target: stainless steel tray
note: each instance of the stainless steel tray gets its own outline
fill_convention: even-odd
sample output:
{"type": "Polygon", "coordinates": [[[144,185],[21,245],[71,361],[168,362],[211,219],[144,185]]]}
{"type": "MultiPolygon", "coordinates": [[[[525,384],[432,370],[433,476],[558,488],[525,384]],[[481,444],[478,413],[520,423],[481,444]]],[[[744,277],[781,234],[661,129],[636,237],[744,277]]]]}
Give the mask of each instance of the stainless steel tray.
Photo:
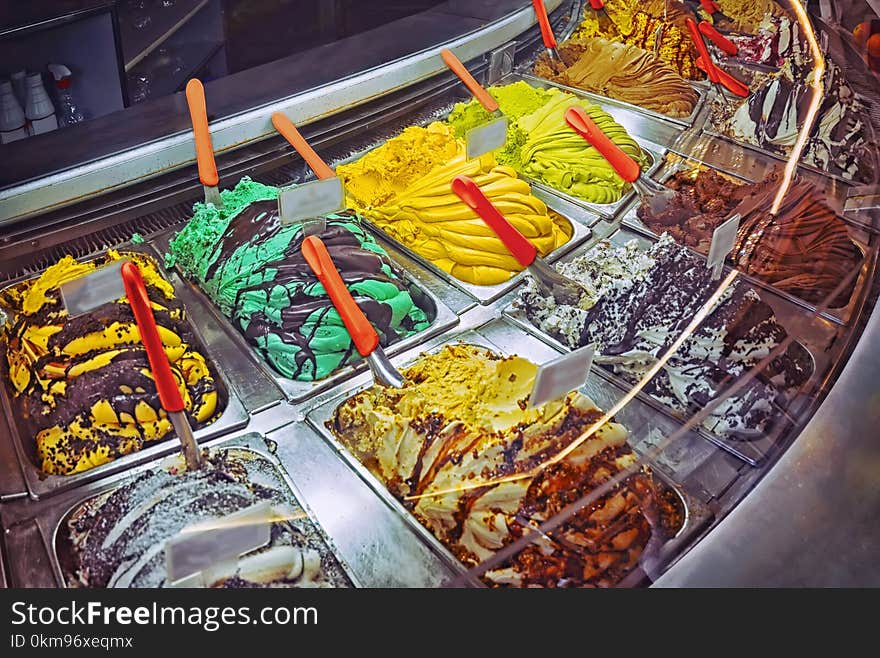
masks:
{"type": "MultiPolygon", "coordinates": [[[[761,299],[772,307],[780,323],[811,357],[813,368],[810,376],[798,390],[791,393],[791,398],[783,408],[776,407],[780,420],[773,425],[769,432],[759,437],[736,438],[719,435],[700,425],[694,428],[693,432],[722,449],[753,466],[758,466],[775,453],[789,436],[791,428],[799,423],[799,418],[809,410],[822,387],[823,380],[833,362],[833,356],[829,351],[837,335],[836,328],[826,332],[824,327],[811,327],[812,317],[799,307],[769,290],[761,293],[761,299]]],[[[504,308],[503,315],[509,321],[561,351],[570,352],[570,348],[532,324],[523,312],[511,303],[504,308]]],[[[641,390],[637,395],[638,399],[658,412],[680,423],[689,420],[641,390]]],[[[593,369],[603,378],[626,390],[632,387],[630,383],[614,373],[611,369],[594,362],[593,369]]],[[[608,240],[618,246],[639,236],[621,229],[608,240]]],[[[752,285],[752,280],[745,280],[746,285],[752,285]]],[[[641,239],[643,244],[651,240],[641,239]]]]}
{"type": "MultiPolygon", "coordinates": [[[[207,296],[196,283],[187,278],[179,267],[175,267],[175,271],[212,315],[241,350],[251,356],[251,360],[270,380],[274,381],[290,402],[300,402],[331,388],[358,372],[366,370],[366,363],[362,360],[338,369],[329,376],[317,381],[299,381],[285,377],[272,368],[257,350],[207,296]]],[[[427,329],[382,349],[389,355],[404,351],[456,325],[459,320],[458,316],[435,294],[424,285],[405,267],[395,250],[398,245],[388,240],[383,240],[383,246],[407,284],[414,299],[421,308],[425,309],[430,319],[430,324],[427,329]]],[[[166,234],[157,239],[157,245],[161,248],[166,247],[171,234],[166,234]]],[[[376,230],[371,224],[370,229],[376,230]]],[[[386,235],[380,232],[380,237],[386,235]]]]}
{"type": "MultiPolygon", "coordinates": [[[[0,377],[4,381],[0,386],[0,396],[5,414],[10,420],[10,433],[29,494],[35,498],[47,497],[111,474],[120,472],[160,456],[169,454],[179,449],[179,443],[174,432],[169,433],[165,438],[148,443],[145,448],[83,472],[67,475],[52,475],[43,473],[35,461],[35,438],[27,434],[27,428],[17,423],[19,419],[7,383],[8,377],[5,355],[0,361],[0,377]]],[[[190,321],[190,327],[196,340],[196,345],[201,353],[206,356],[211,367],[221,398],[226,400],[226,405],[219,418],[212,423],[194,431],[194,438],[200,443],[242,428],[247,424],[249,416],[234,389],[213,358],[198,327],[190,321]]],[[[156,253],[146,245],[121,249],[121,251],[142,253],[153,259],[164,278],[169,278],[156,253]]],[[[22,278],[4,286],[4,290],[35,278],[40,274],[22,278]]],[[[100,254],[84,260],[84,262],[96,259],[100,254]]],[[[181,298],[185,312],[189,315],[186,305],[181,298]]]]}
{"type": "MultiPolygon", "coordinates": [[[[827,308],[819,315],[816,304],[779,289],[757,277],[742,273],[741,275],[755,287],[768,290],[813,313],[840,324],[847,324],[857,317],[864,303],[876,264],[876,260],[865,241],[858,239],[854,233],[857,227],[841,215],[837,217],[850,228],[850,239],[862,256],[858,264],[858,269],[848,303],[844,306],[827,308]]],[[[632,230],[653,239],[660,237],[637,217],[638,202],[636,202],[622,214],[622,224],[632,230]]],[[[694,160],[700,167],[714,170],[726,176],[745,182],[751,182],[741,176],[722,170],[700,161],[694,160]]],[[[675,170],[675,165],[664,167],[657,177],[662,183],[671,178],[675,170]]],[[[691,248],[690,250],[704,258],[707,256],[691,248]]]]}
{"type": "Polygon", "coordinates": [[[698,95],[698,99],[692,112],[686,117],[673,117],[624,101],[560,83],[539,76],[532,71],[537,58],[517,67],[517,74],[524,80],[534,85],[552,86],[587,99],[594,100],[603,106],[618,107],[625,108],[643,114],[652,118],[687,127],[693,126],[698,115],[703,106],[708,90],[705,86],[692,85],[698,95]]]}
{"type": "MultiPolygon", "coordinates": [[[[492,303],[517,286],[523,280],[524,272],[520,272],[504,283],[492,285],[479,285],[463,282],[440,268],[408,247],[396,241],[371,221],[365,218],[364,222],[386,246],[391,245],[445,281],[465,292],[483,305],[492,303]]],[[[572,228],[572,236],[569,241],[544,258],[549,262],[553,262],[591,237],[591,231],[586,225],[567,216],[562,216],[572,228]]]]}
{"type": "MultiPolygon", "coordinates": [[[[31,514],[24,508],[12,511],[12,519],[7,528],[7,542],[15,558],[8,568],[16,587],[80,587],[69,569],[70,557],[64,553],[65,522],[75,510],[88,500],[122,486],[146,470],[160,468],[172,461],[168,458],[157,458],[126,473],[119,473],[98,482],[92,482],[77,490],[51,500],[31,514]]],[[[316,540],[324,545],[326,552],[325,559],[331,559],[339,569],[337,577],[353,586],[358,586],[357,579],[319,523],[266,441],[258,433],[248,433],[234,438],[216,440],[210,444],[211,451],[237,449],[266,461],[275,469],[272,475],[273,484],[284,486],[288,504],[302,511],[310,530],[315,530],[316,540]]]]}
{"type": "MultiPolygon", "coordinates": [[[[326,426],[338,406],[345,400],[370,386],[371,382],[360,378],[351,382],[352,387],[342,395],[324,402],[307,413],[307,420],[324,439],[384,502],[405,521],[422,540],[440,557],[453,573],[466,574],[468,568],[455,557],[448,548],[433,535],[367,468],[342,445],[326,426]]],[[[447,343],[459,342],[487,347],[498,353],[508,355],[516,353],[527,355],[534,360],[541,352],[549,358],[560,353],[555,350],[548,350],[546,345],[526,334],[500,331],[496,335],[482,327],[439,338],[424,346],[424,352],[434,352],[447,343]],[[485,334],[493,335],[491,340],[485,334]]],[[[674,491],[684,511],[684,522],[675,536],[664,544],[665,564],[655,567],[660,570],[671,563],[712,519],[712,513],[700,502],[681,487],[672,482],[662,469],[655,469],[655,474],[661,485],[674,491]]],[[[399,368],[403,368],[419,359],[421,352],[412,351],[392,359],[399,368]]],[[[502,320],[488,323],[508,326],[502,320]]],[[[591,385],[603,385],[596,380],[591,385]]],[[[584,391],[588,394],[589,382],[584,391]]]]}

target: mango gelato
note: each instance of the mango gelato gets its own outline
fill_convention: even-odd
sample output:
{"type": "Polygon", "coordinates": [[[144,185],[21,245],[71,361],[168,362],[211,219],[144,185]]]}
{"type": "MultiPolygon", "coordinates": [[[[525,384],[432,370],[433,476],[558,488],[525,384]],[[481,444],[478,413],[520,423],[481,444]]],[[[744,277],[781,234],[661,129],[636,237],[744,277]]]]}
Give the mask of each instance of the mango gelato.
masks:
{"type": "Polygon", "coordinates": [[[392,237],[461,281],[478,285],[502,284],[523,269],[491,229],[452,192],[450,182],[458,175],[470,176],[509,221],[535,245],[541,255],[547,255],[570,239],[573,230],[567,221],[549,213],[544,203],[532,195],[529,184],[518,178],[514,169],[499,164],[490,153],[474,161],[466,159],[463,142],[455,142],[451,127],[435,123],[427,128],[414,127],[368,154],[370,167],[358,162],[337,167],[337,173],[345,182],[350,204],[392,237]],[[414,177],[407,187],[391,196],[378,197],[367,192],[367,198],[386,198],[381,204],[369,205],[352,191],[363,189],[360,176],[373,177],[387,153],[394,169],[406,172],[419,171],[421,177],[414,177]],[[420,168],[424,163],[421,140],[412,136],[419,132],[444,132],[457,144],[457,155],[424,175],[420,168]],[[412,155],[414,167],[407,166],[406,145],[416,150],[412,155]]]}
{"type": "Polygon", "coordinates": [[[37,460],[44,472],[51,474],[68,474],[84,471],[145,447],[146,443],[167,437],[174,429],[161,405],[133,314],[126,298],[87,314],[69,317],[60,297],[59,284],[124,257],[137,264],[143,276],[162,341],[191,422],[196,428],[216,420],[225,405],[206,359],[194,346],[195,338],[170,283],[161,276],[154,262],[143,254],[109,251],[105,256],[83,264],[68,255],[37,278],[0,292],[0,304],[8,310],[9,318],[4,328],[5,350],[14,409],[35,438],[37,460]]]}
{"type": "Polygon", "coordinates": [[[407,128],[398,136],[386,142],[382,149],[371,151],[353,163],[338,166],[335,173],[345,181],[347,193],[367,207],[383,204],[406,189],[414,182],[438,166],[446,163],[458,154],[459,148],[454,136],[442,123],[434,122],[426,128],[414,127],[407,128]]]}

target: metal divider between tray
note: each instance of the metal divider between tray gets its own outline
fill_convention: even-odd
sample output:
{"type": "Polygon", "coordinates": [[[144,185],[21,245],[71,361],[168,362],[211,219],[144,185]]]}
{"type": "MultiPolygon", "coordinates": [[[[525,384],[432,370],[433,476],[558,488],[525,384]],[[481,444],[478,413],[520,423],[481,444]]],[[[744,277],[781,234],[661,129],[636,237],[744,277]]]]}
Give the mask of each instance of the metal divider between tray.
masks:
{"type": "MultiPolygon", "coordinates": [[[[52,475],[43,473],[32,460],[25,442],[28,439],[35,442],[35,437],[25,437],[18,423],[9,423],[10,434],[30,496],[37,499],[55,495],[83,484],[127,469],[158,456],[170,454],[179,448],[178,440],[173,431],[161,439],[147,443],[143,449],[117,458],[106,463],[81,472],[67,475],[52,475]]],[[[242,428],[248,423],[249,416],[234,387],[212,357],[208,345],[197,326],[188,319],[187,323],[213,370],[214,378],[225,389],[227,400],[226,407],[215,421],[194,431],[195,440],[200,444],[242,428]]],[[[131,252],[140,253],[154,260],[159,273],[168,281],[169,277],[155,251],[146,244],[116,249],[121,253],[131,252]]],[[[0,387],[0,397],[8,418],[17,418],[13,408],[13,401],[7,386],[3,383],[0,387]]],[[[5,285],[3,289],[10,288],[39,277],[40,273],[26,276],[5,285]]],[[[88,262],[100,257],[107,252],[102,251],[78,262],[88,262]]],[[[8,380],[6,364],[0,364],[0,375],[8,380]]],[[[186,305],[180,300],[185,313],[189,315],[186,305]]]]}
{"type": "MultiPolygon", "coordinates": [[[[464,575],[468,570],[435,535],[410,512],[329,430],[325,424],[332,416],[338,406],[346,400],[369,387],[372,383],[361,381],[350,389],[323,402],[306,413],[306,420],[325,441],[342,459],[374,492],[391,509],[455,572],[464,575]]],[[[682,548],[711,522],[713,515],[710,509],[686,491],[682,486],[675,483],[659,468],[652,471],[669,489],[675,492],[684,510],[683,523],[677,534],[665,542],[663,546],[675,549],[682,548]]],[[[512,351],[480,333],[480,327],[436,339],[423,347],[423,352],[433,352],[447,344],[460,342],[482,346],[508,356],[512,351]]],[[[396,359],[398,367],[404,367],[418,360],[419,355],[411,352],[396,359]]],[[[671,549],[668,559],[673,560],[681,554],[671,549]]],[[[655,567],[661,569],[669,565],[672,561],[655,567]]]]}

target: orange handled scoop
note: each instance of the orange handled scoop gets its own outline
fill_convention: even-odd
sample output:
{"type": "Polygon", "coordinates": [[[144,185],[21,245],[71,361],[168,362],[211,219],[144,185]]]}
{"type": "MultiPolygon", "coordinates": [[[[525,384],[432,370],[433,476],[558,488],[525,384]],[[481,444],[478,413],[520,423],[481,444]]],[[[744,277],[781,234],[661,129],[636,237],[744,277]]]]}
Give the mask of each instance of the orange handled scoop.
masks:
{"type": "Polygon", "coordinates": [[[491,228],[514,257],[534,278],[539,287],[547,294],[552,295],[559,303],[572,305],[577,303],[587,293],[579,284],[563,276],[538,256],[537,249],[500,212],[485,195],[472,179],[461,175],[454,178],[451,185],[453,192],[491,228]]]}
{"type": "Polygon", "coordinates": [[[186,97],[192,123],[199,177],[204,187],[206,202],[212,203],[218,208],[222,208],[222,201],[218,190],[219,177],[214,156],[208,123],[204,88],[200,80],[193,78],[186,84],[186,97]]]}
{"type": "Polygon", "coordinates": [[[282,188],[279,194],[279,214],[282,223],[302,223],[305,233],[323,233],[326,227],[326,215],[344,210],[346,201],[345,191],[341,180],[308,143],[290,119],[279,111],[272,114],[272,122],[277,131],[291,144],[317,176],[318,180],[282,188]]]}
{"type": "Polygon", "coordinates": [[[610,139],[601,130],[586,113],[582,107],[576,105],[568,109],[565,114],[565,119],[569,126],[595,148],[611,165],[624,180],[631,183],[643,202],[656,214],[664,211],[675,196],[675,192],[657,183],[644,175],[639,164],[635,161],[610,139]]]}
{"type": "Polygon", "coordinates": [[[139,269],[133,262],[124,262],[121,267],[121,273],[126,293],[134,315],[142,341],[145,347],[153,376],[162,406],[166,411],[181,442],[188,470],[194,470],[201,467],[201,457],[185,412],[185,406],[158,332],[147,292],[139,269]]]}
{"type": "Polygon", "coordinates": [[[327,179],[335,176],[334,172],[312,148],[287,116],[280,112],[274,112],[271,118],[274,127],[296,150],[319,179],[327,179]]]}
{"type": "Polygon", "coordinates": [[[401,388],[405,380],[390,362],[379,344],[379,335],[357,304],[346,286],[322,240],[312,234],[304,239],[301,248],[304,258],[323,286],[338,312],[358,351],[367,361],[376,381],[385,386],[401,388]]]}
{"type": "Polygon", "coordinates": [[[545,4],[543,0],[532,0],[535,12],[537,17],[545,47],[550,58],[562,62],[557,49],[557,42],[551,26],[545,4]]]}
{"type": "Polygon", "coordinates": [[[498,103],[476,80],[465,67],[459,59],[448,49],[441,50],[441,57],[450,70],[457,75],[471,93],[487,111],[499,117],[502,116],[498,103]]]}

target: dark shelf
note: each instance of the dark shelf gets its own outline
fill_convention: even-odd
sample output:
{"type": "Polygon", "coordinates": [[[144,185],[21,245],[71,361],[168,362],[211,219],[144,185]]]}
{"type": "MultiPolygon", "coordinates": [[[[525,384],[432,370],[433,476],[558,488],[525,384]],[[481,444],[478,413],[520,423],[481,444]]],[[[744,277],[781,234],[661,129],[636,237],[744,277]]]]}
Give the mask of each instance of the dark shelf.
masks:
{"type": "Polygon", "coordinates": [[[0,39],[20,37],[32,32],[55,27],[112,9],[115,0],[29,0],[25,2],[0,2],[0,39]]]}
{"type": "Polygon", "coordinates": [[[212,0],[176,0],[172,7],[162,7],[158,0],[146,0],[148,12],[152,20],[144,29],[137,29],[134,24],[134,15],[129,5],[120,3],[119,15],[120,33],[125,71],[131,70],[172,36],[212,0]]]}

